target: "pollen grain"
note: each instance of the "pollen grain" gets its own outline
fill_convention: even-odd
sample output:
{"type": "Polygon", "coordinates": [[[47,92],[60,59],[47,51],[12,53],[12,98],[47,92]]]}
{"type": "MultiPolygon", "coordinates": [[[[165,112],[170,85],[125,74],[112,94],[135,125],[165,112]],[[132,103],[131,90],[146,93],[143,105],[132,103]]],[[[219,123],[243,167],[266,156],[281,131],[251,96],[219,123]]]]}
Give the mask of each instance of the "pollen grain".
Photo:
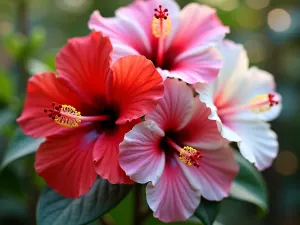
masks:
{"type": "Polygon", "coordinates": [[[200,159],[204,156],[202,154],[195,149],[189,146],[184,146],[184,148],[182,148],[179,154],[179,158],[181,161],[189,166],[193,166],[198,167],[201,165],[196,161],[200,159]]]}

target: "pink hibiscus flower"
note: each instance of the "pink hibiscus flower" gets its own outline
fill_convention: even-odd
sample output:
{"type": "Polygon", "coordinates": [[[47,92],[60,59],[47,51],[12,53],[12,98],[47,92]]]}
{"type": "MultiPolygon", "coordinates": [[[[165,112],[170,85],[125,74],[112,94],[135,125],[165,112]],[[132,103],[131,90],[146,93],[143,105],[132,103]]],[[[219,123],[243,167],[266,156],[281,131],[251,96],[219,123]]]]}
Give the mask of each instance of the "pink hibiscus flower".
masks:
{"type": "Polygon", "coordinates": [[[238,171],[238,167],[234,157],[233,151],[228,147],[228,141],[222,138],[218,129],[216,122],[208,119],[211,110],[201,103],[197,97],[193,97],[192,89],[183,82],[173,79],[167,79],[165,82],[165,95],[159,102],[155,110],[145,116],[145,121],[137,125],[125,135],[124,140],[120,145],[119,161],[121,166],[129,177],[133,180],[139,183],[147,183],[147,201],[150,207],[154,212],[154,216],[165,222],[178,221],[186,220],[192,215],[199,204],[201,195],[210,200],[220,200],[228,195],[232,183],[238,171]]]}
{"type": "Polygon", "coordinates": [[[110,37],[114,48],[113,57],[114,60],[127,55],[144,55],[154,63],[163,77],[170,77],[179,78],[188,83],[204,82],[205,83],[213,81],[217,76],[222,65],[219,52],[215,47],[224,37],[229,31],[228,27],[223,26],[218,18],[214,9],[195,3],[190,3],[181,10],[175,1],[171,0],[150,0],[146,1],[135,1],[129,6],[118,9],[114,18],[104,18],[100,15],[99,11],[95,11],[91,16],[88,25],[90,29],[102,32],[110,37]]]}
{"type": "Polygon", "coordinates": [[[46,137],[46,141],[42,143],[37,152],[35,166],[37,173],[46,180],[49,186],[53,188],[59,193],[67,197],[78,197],[88,192],[98,174],[112,183],[133,183],[119,166],[118,159],[119,145],[126,133],[138,122],[140,117],[154,108],[164,91],[162,78],[157,72],[151,61],[141,56],[130,56],[119,59],[111,67],[111,58],[112,46],[109,39],[96,32],[84,37],[70,39],[67,45],[63,47],[56,58],[57,76],[53,73],[44,73],[33,76],[29,81],[27,91],[27,97],[22,115],[17,120],[25,134],[35,137],[46,137]]]}
{"type": "Polygon", "coordinates": [[[277,117],[281,110],[281,96],[275,92],[275,82],[272,75],[255,67],[249,68],[248,58],[246,52],[242,46],[226,40],[220,49],[224,58],[224,65],[216,81],[208,85],[196,84],[196,90],[200,95],[200,99],[208,105],[213,111],[213,116],[218,122],[221,128],[222,136],[231,141],[237,141],[242,155],[252,163],[261,171],[271,165],[278,152],[278,143],[276,134],[270,129],[270,125],[266,122],[277,117]]]}

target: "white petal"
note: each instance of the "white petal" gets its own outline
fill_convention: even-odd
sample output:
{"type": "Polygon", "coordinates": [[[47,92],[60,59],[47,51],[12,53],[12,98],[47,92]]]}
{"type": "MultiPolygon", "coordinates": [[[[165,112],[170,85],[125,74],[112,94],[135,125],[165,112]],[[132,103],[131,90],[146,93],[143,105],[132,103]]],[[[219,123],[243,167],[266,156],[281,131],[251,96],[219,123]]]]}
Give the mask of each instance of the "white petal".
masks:
{"type": "Polygon", "coordinates": [[[272,106],[269,110],[262,113],[253,113],[251,109],[243,111],[234,115],[235,120],[258,120],[269,121],[274,119],[279,116],[282,108],[282,100],[279,94],[275,92],[275,83],[273,75],[265,71],[259,69],[255,67],[252,67],[244,74],[245,78],[245,83],[242,88],[239,89],[234,99],[235,105],[240,105],[249,104],[251,100],[255,97],[259,95],[272,93],[276,95],[276,97],[280,104],[272,106]]]}
{"type": "Polygon", "coordinates": [[[247,81],[244,77],[244,74],[248,71],[249,62],[246,51],[242,45],[229,41],[225,41],[220,47],[220,51],[222,55],[223,61],[223,68],[221,69],[217,79],[214,84],[214,92],[215,96],[220,94],[220,98],[218,100],[218,105],[222,105],[229,101],[231,101],[233,97],[235,97],[239,89],[243,87],[247,81]]]}
{"type": "Polygon", "coordinates": [[[260,170],[262,170],[270,166],[278,153],[278,146],[277,135],[270,129],[270,125],[268,123],[257,121],[236,121],[231,123],[232,128],[243,140],[238,144],[242,155],[248,160],[252,163],[254,163],[256,167],[260,170]]]}

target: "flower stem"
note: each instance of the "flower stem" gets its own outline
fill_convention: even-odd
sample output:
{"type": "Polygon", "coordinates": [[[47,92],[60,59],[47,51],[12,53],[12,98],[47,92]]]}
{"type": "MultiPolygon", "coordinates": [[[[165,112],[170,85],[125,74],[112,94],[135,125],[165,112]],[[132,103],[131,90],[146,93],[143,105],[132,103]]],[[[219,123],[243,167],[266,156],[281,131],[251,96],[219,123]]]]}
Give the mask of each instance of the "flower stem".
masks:
{"type": "Polygon", "coordinates": [[[103,216],[99,218],[100,221],[102,225],[114,225],[113,221],[108,217],[107,216],[103,216]]]}
{"type": "Polygon", "coordinates": [[[143,185],[136,183],[134,189],[134,210],[133,221],[133,225],[142,225],[145,221],[150,213],[149,209],[146,207],[145,206],[145,200],[143,197],[143,190],[142,192],[143,185]]]}
{"type": "MultiPolygon", "coordinates": [[[[25,179],[30,182],[26,183],[28,199],[27,205],[28,215],[30,219],[29,224],[36,224],[36,207],[38,199],[39,193],[38,189],[32,180],[35,173],[33,166],[33,162],[32,157],[27,158],[25,164],[25,179]]],[[[18,32],[22,33],[27,38],[29,34],[29,23],[28,25],[29,17],[29,0],[16,0],[16,6],[17,26],[18,32]]],[[[19,76],[18,79],[18,91],[19,91],[18,95],[21,101],[24,99],[26,91],[27,82],[29,75],[26,69],[26,65],[28,60],[28,56],[26,54],[23,50],[18,57],[15,62],[17,67],[19,76]]]]}
{"type": "MultiPolygon", "coordinates": [[[[29,33],[28,16],[29,18],[28,7],[28,0],[19,0],[17,6],[17,24],[19,32],[23,34],[26,38],[27,37],[29,33]]],[[[18,87],[20,99],[21,98],[22,99],[26,92],[27,81],[29,77],[29,75],[27,71],[26,70],[26,66],[28,58],[24,52],[21,52],[21,54],[17,60],[17,65],[19,72],[19,89],[18,87]]]]}

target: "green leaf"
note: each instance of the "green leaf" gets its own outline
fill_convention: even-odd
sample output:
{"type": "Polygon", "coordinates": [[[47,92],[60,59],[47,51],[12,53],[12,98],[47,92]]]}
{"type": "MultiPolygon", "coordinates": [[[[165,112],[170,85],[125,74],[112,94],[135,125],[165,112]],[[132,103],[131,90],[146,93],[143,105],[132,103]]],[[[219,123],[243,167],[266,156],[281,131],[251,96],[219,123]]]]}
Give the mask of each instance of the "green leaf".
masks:
{"type": "Polygon", "coordinates": [[[44,43],[46,39],[46,32],[44,28],[42,27],[34,27],[32,30],[27,46],[27,51],[29,51],[31,56],[34,52],[35,52],[40,48],[41,48],[44,43]]]}
{"type": "Polygon", "coordinates": [[[9,197],[4,196],[6,197],[1,196],[0,201],[0,218],[2,219],[6,217],[24,218],[26,218],[26,205],[21,201],[17,201],[19,200],[9,197]]]}
{"type": "Polygon", "coordinates": [[[220,210],[220,202],[213,201],[209,201],[203,198],[202,197],[200,205],[196,210],[194,214],[198,219],[200,219],[203,225],[212,225],[214,222],[220,210]]]}
{"type": "Polygon", "coordinates": [[[0,111],[0,119],[1,117],[0,124],[0,131],[1,129],[0,133],[2,132],[5,127],[6,126],[12,122],[15,118],[15,113],[10,110],[10,109],[7,108],[0,111]]]}
{"type": "Polygon", "coordinates": [[[33,153],[37,150],[39,146],[43,141],[45,139],[34,139],[23,134],[21,130],[19,128],[16,132],[15,136],[11,140],[0,167],[0,171],[1,170],[9,164],[16,160],[33,153]]]}
{"type": "Polygon", "coordinates": [[[38,205],[37,214],[37,219],[38,225],[62,225],[60,224],[69,225],[79,225],[88,223],[103,215],[109,211],[117,205],[127,194],[131,189],[133,185],[122,185],[110,184],[107,180],[99,178],[94,184],[91,189],[90,192],[80,198],[76,199],[72,199],[66,198],[56,193],[53,189],[47,188],[40,198],[38,205]]]}
{"type": "Polygon", "coordinates": [[[263,214],[266,214],[268,210],[268,197],[266,185],[262,176],[253,165],[252,165],[237,152],[235,156],[239,164],[240,170],[232,186],[230,193],[230,197],[236,199],[252,203],[259,207],[263,214]]]}
{"type": "Polygon", "coordinates": [[[25,47],[27,42],[27,38],[22,34],[18,33],[12,33],[5,35],[2,40],[3,44],[7,52],[15,59],[19,59],[21,55],[23,50],[25,47]]]}
{"type": "Polygon", "coordinates": [[[14,93],[15,95],[15,90],[14,83],[12,77],[8,72],[1,69],[0,70],[0,82],[1,86],[0,93],[0,100],[7,104],[8,103],[10,102],[13,97],[14,93]]]}
{"type": "Polygon", "coordinates": [[[53,70],[47,65],[41,61],[37,59],[31,58],[30,58],[27,63],[26,68],[27,66],[27,70],[30,76],[32,76],[39,73],[51,71],[53,70]]]}
{"type": "Polygon", "coordinates": [[[26,36],[20,33],[11,33],[4,36],[2,40],[5,48],[6,50],[15,60],[26,59],[30,56],[36,53],[37,50],[41,48],[41,47],[44,43],[46,38],[46,33],[44,28],[40,27],[34,27],[30,35],[26,36]]]}

